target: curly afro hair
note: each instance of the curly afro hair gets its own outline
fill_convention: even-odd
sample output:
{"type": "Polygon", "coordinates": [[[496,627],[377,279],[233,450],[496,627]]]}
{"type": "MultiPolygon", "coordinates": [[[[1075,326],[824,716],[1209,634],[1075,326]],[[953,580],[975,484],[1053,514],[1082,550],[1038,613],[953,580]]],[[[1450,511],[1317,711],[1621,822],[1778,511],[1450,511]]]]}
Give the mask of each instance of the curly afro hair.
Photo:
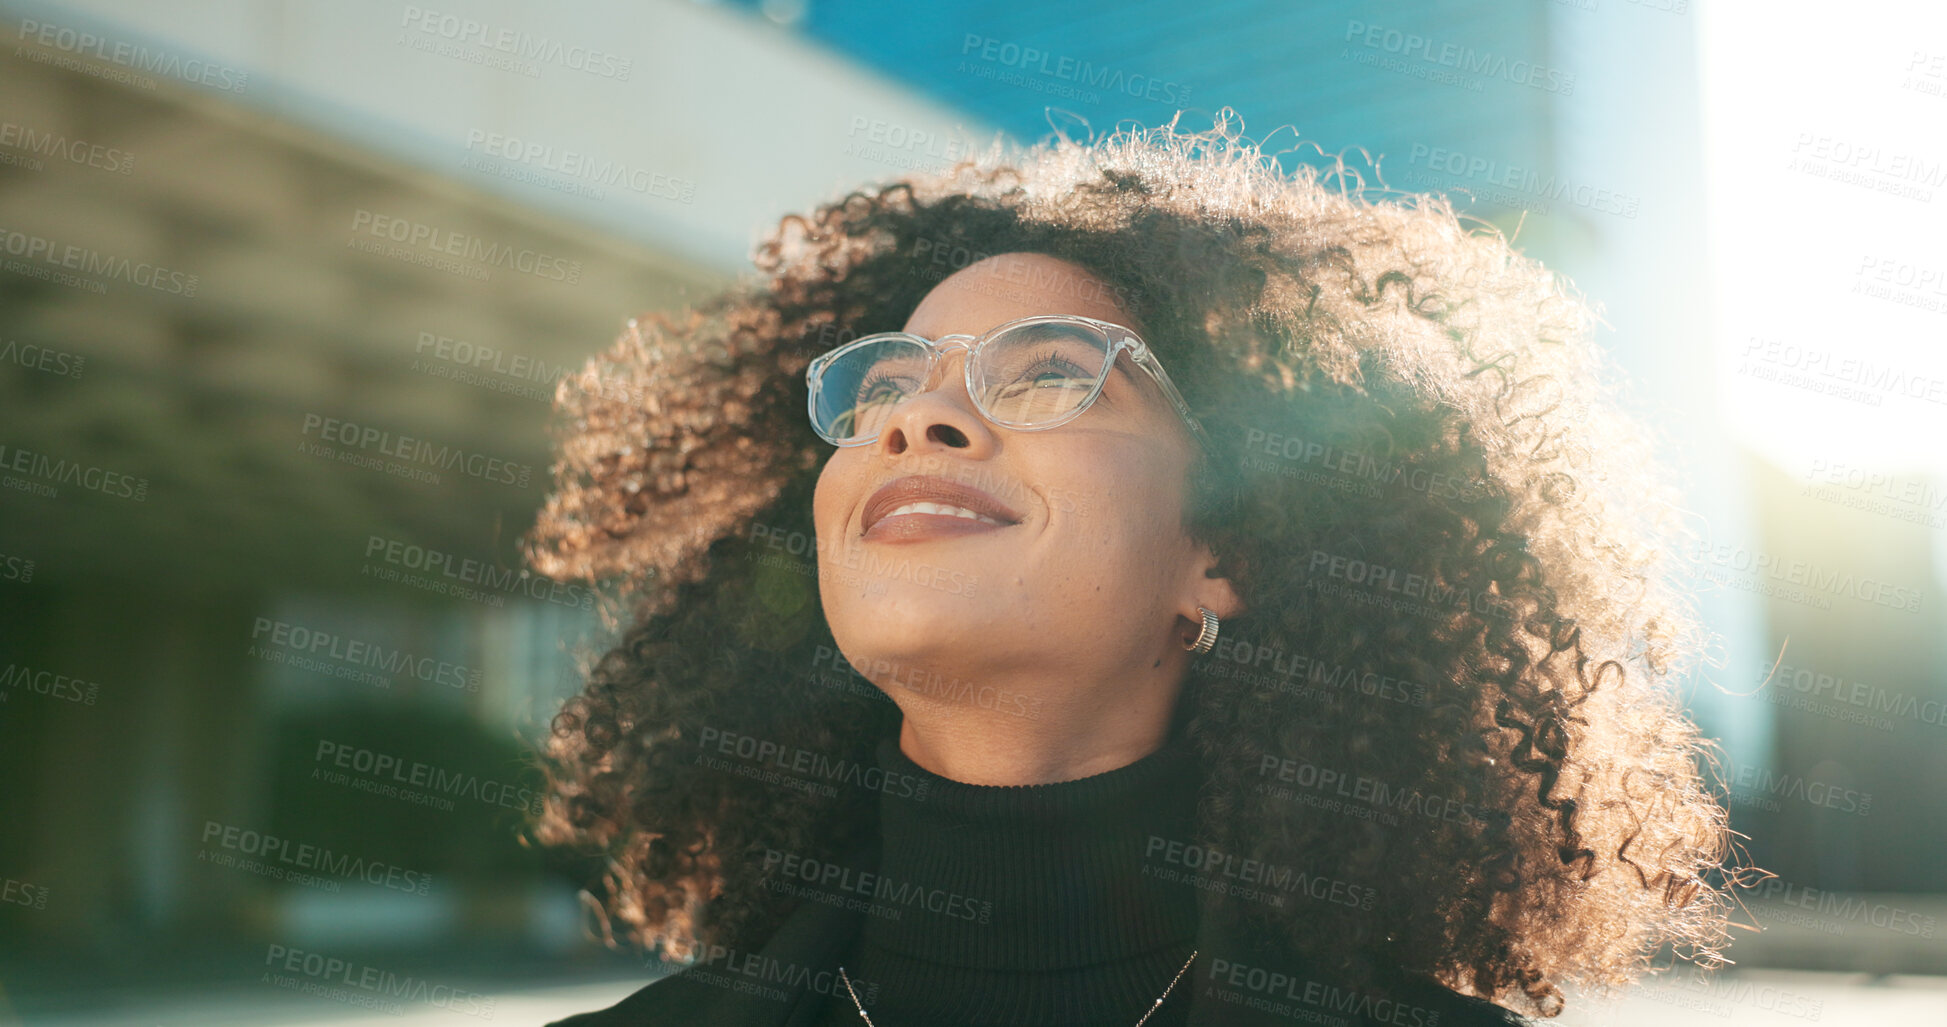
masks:
{"type": "Polygon", "coordinates": [[[662,955],[761,942],[788,912],[754,850],[841,854],[876,828],[871,795],[816,795],[697,764],[697,735],[713,726],[864,763],[899,722],[898,708],[860,680],[821,674],[835,651],[808,560],[760,558],[745,526],[812,536],[810,495],[825,454],[805,415],[808,360],[842,341],[900,325],[934,284],[968,262],[1002,252],[1043,252],[1081,265],[1115,288],[1217,444],[1195,470],[1185,529],[1214,549],[1247,607],[1187,676],[1176,716],[1202,762],[1199,844],[1372,887],[1371,909],[1320,904],[1301,918],[1243,901],[1221,909],[1354,980],[1403,970],[1546,1017],[1561,1012],[1564,983],[1604,989],[1634,981],[1663,947],[1718,966],[1738,871],[1725,815],[1702,776],[1713,744],[1699,738],[1673,688],[1705,646],[1673,560],[1686,530],[1646,429],[1612,400],[1621,378],[1591,337],[1596,316],[1558,277],[1486,226],[1465,226],[1441,197],[1374,198],[1344,165],[1286,173],[1222,115],[1210,132],[1131,128],[1081,143],[1064,136],[867,189],[785,220],[756,251],[757,274],[679,316],[645,315],[558,389],[556,487],[524,544],[538,572],[597,583],[618,642],[588,665],[586,687],[557,714],[546,754],[551,794],[534,836],[603,857],[603,929],[662,955]],[[1355,782],[1361,803],[1325,802],[1321,781],[1355,782]]]}

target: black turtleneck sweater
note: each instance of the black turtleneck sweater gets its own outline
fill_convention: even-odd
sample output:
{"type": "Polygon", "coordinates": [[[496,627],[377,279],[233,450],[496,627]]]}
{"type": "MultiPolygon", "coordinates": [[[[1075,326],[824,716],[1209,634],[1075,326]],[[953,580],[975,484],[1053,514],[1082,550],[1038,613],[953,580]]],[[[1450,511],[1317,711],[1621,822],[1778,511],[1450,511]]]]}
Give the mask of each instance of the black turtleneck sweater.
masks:
{"type": "MultiPolygon", "coordinates": [[[[882,792],[880,804],[880,873],[888,883],[945,892],[938,913],[908,905],[864,917],[861,934],[839,962],[860,988],[875,1027],[1130,1027],[1149,1011],[1194,950],[1198,916],[1196,889],[1144,875],[1145,852],[1152,836],[1177,842],[1193,839],[1197,780],[1195,756],[1180,738],[1126,767],[1078,780],[1031,786],[981,786],[952,781],[917,766],[890,737],[879,744],[878,759],[884,769],[929,783],[922,800],[882,792]]],[[[1144,1027],[1180,1025],[1195,969],[1178,983],[1144,1027]]],[[[820,1027],[858,1027],[865,1022],[841,987],[820,1027]]]]}

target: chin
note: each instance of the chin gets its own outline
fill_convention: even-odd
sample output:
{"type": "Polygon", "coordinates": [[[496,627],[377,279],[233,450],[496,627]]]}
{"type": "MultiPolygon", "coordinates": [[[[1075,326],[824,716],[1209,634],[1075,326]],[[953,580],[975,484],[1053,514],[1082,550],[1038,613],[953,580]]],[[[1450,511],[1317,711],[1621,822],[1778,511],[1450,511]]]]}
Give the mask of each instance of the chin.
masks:
{"type": "Polygon", "coordinates": [[[895,554],[889,557],[874,560],[870,567],[855,569],[848,563],[827,564],[818,568],[821,592],[853,602],[881,605],[891,603],[964,608],[992,586],[977,572],[895,554]]]}
{"type": "Polygon", "coordinates": [[[969,597],[904,582],[873,582],[841,585],[826,598],[826,618],[842,651],[868,653],[881,658],[929,662],[940,654],[977,652],[996,631],[1006,630],[1005,614],[969,597]]]}

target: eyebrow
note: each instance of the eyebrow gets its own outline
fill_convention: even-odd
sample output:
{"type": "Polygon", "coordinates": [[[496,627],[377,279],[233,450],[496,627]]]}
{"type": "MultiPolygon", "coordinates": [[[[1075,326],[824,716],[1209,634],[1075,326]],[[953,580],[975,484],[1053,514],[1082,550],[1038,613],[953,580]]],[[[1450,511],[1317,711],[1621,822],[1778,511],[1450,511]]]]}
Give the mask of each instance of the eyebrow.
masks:
{"type": "MultiPolygon", "coordinates": [[[[1140,375],[1130,367],[1135,362],[1132,356],[1129,364],[1125,364],[1120,358],[1126,355],[1126,351],[1117,353],[1116,358],[1111,361],[1112,371],[1121,376],[1127,385],[1140,392],[1143,388],[1145,378],[1160,392],[1160,386],[1154,384],[1154,377],[1145,372],[1140,375]]],[[[942,338],[955,335],[976,338],[972,333],[946,333],[941,335],[927,337],[936,342],[942,338]]]]}

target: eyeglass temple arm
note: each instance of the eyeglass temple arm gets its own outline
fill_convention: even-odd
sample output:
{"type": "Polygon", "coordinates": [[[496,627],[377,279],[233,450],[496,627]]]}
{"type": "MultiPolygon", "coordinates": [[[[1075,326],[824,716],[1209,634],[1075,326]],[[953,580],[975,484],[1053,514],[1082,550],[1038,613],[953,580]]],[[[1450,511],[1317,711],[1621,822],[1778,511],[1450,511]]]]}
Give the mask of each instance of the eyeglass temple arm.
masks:
{"type": "Polygon", "coordinates": [[[1133,360],[1154,379],[1201,444],[1207,449],[1214,451],[1214,443],[1196,417],[1160,363],[1156,360],[1146,344],[1132,333],[1122,335],[1117,348],[1128,350],[1133,360]]]}

